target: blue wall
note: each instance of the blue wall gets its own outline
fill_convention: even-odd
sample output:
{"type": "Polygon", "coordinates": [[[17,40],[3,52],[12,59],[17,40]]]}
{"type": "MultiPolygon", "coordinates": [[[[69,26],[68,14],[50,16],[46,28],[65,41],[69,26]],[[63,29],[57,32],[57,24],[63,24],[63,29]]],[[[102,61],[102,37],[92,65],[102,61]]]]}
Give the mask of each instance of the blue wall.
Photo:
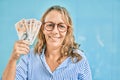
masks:
{"type": "Polygon", "coordinates": [[[0,0],[0,77],[8,61],[12,51],[14,42],[18,39],[17,34],[15,30],[14,24],[18,21],[23,18],[33,18],[40,19],[45,10],[50,6],[58,4],[63,6],[67,8],[69,11],[72,17],[74,25],[75,26],[74,31],[75,37],[77,42],[81,44],[81,49],[85,51],[84,52],[87,57],[91,67],[93,80],[120,80],[120,61],[119,63],[120,57],[120,45],[119,40],[120,42],[120,36],[117,36],[120,34],[119,29],[120,31],[120,0],[0,0]]]}

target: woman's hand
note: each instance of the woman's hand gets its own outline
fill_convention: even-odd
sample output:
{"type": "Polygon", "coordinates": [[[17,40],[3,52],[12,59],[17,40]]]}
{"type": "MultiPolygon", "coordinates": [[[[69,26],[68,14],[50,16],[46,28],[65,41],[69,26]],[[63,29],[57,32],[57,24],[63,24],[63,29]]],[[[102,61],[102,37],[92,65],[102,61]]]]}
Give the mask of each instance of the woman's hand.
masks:
{"type": "Polygon", "coordinates": [[[11,60],[18,60],[21,54],[25,54],[29,53],[29,42],[24,40],[19,40],[15,42],[12,54],[11,56],[11,60]]]}
{"type": "Polygon", "coordinates": [[[2,77],[2,80],[15,80],[16,70],[16,63],[21,54],[27,54],[29,51],[29,42],[24,40],[19,40],[15,42],[12,54],[10,59],[6,67],[2,77]]]}

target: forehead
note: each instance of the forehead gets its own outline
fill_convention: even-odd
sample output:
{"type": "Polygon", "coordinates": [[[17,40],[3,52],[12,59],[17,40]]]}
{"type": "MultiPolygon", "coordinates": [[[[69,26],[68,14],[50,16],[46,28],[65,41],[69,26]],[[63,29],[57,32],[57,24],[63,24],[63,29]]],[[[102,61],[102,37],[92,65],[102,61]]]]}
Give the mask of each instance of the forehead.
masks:
{"type": "Polygon", "coordinates": [[[59,23],[64,23],[64,20],[62,14],[58,11],[54,10],[52,11],[51,11],[47,14],[45,18],[45,22],[49,22],[50,20],[50,22],[59,23]]]}

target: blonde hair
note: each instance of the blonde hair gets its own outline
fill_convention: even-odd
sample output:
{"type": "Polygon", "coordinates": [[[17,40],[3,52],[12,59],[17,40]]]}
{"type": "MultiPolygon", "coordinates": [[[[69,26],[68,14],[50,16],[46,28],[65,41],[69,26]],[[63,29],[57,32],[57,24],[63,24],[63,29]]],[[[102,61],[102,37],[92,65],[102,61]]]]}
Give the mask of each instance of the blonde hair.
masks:
{"type": "MultiPolygon", "coordinates": [[[[78,49],[79,47],[79,45],[75,42],[73,34],[73,28],[72,21],[68,12],[64,7],[58,6],[53,6],[49,8],[44,14],[41,19],[41,22],[44,23],[46,17],[49,12],[55,10],[61,13],[64,19],[63,19],[69,27],[67,31],[66,36],[63,42],[63,44],[60,51],[61,51],[61,55],[58,60],[58,62],[65,56],[70,56],[73,62],[78,62],[79,61],[80,61],[82,57],[77,53],[73,53],[74,48],[75,49],[78,49]],[[74,58],[76,58],[76,60],[74,61],[74,58]]],[[[34,49],[35,53],[36,53],[40,54],[42,51],[42,50],[46,44],[45,36],[44,36],[43,32],[44,26],[42,25],[40,30],[38,34],[38,40],[36,44],[34,49]]]]}

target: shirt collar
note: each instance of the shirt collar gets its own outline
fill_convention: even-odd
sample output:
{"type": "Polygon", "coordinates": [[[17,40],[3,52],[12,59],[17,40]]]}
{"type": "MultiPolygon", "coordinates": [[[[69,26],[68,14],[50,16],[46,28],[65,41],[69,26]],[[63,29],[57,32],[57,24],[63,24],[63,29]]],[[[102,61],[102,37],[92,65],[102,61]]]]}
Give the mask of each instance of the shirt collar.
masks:
{"type": "MultiPolygon", "coordinates": [[[[66,58],[56,69],[56,70],[67,67],[69,64],[70,63],[72,62],[70,57],[66,58]]],[[[46,61],[45,56],[45,49],[44,47],[40,56],[42,60],[42,61],[44,64],[47,70],[51,73],[52,73],[46,61]]]]}

